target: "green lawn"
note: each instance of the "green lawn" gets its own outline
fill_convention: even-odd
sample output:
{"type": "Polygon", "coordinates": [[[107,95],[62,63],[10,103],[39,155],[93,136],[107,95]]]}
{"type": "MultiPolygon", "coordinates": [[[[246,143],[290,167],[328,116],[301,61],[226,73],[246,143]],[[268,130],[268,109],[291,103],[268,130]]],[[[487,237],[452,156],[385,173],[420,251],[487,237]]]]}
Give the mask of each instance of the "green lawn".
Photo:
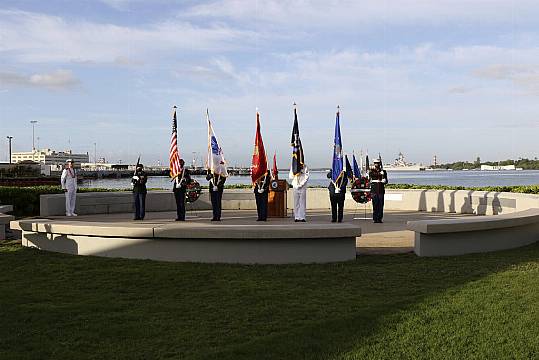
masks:
{"type": "Polygon", "coordinates": [[[0,359],[19,359],[288,359],[535,359],[539,359],[539,243],[521,249],[487,254],[439,258],[419,258],[413,255],[365,256],[352,262],[323,265],[257,266],[184,264],[74,256],[36,251],[4,242],[0,246],[0,359]]]}

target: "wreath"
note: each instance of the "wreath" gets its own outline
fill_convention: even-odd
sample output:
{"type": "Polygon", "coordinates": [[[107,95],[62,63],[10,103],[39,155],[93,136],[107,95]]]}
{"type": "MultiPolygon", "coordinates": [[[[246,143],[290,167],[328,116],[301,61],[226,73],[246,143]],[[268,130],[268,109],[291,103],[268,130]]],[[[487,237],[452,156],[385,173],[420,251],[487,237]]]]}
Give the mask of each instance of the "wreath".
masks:
{"type": "Polygon", "coordinates": [[[202,192],[202,189],[200,185],[196,180],[192,180],[192,181],[186,184],[186,202],[189,203],[194,203],[200,196],[202,192]]]}
{"type": "Polygon", "coordinates": [[[368,177],[363,176],[355,179],[352,184],[351,191],[352,196],[355,202],[363,204],[368,203],[371,199],[370,187],[370,183],[368,177]]]}

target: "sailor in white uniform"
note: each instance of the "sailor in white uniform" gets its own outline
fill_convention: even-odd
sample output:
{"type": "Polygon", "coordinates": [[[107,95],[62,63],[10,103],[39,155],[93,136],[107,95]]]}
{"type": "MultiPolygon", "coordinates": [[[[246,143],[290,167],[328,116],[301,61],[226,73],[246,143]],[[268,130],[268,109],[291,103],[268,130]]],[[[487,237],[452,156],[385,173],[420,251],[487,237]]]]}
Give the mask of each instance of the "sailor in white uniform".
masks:
{"type": "Polygon", "coordinates": [[[66,197],[66,216],[78,216],[75,212],[77,185],[77,173],[74,168],[74,164],[73,160],[69,159],[66,162],[66,166],[62,173],[61,178],[61,186],[65,193],[66,197]]]}
{"type": "Polygon", "coordinates": [[[294,190],[294,216],[296,222],[305,222],[306,204],[306,200],[307,184],[309,177],[309,171],[307,165],[304,165],[301,171],[298,175],[294,175],[291,169],[289,174],[289,178],[291,181],[292,186],[294,190]]]}

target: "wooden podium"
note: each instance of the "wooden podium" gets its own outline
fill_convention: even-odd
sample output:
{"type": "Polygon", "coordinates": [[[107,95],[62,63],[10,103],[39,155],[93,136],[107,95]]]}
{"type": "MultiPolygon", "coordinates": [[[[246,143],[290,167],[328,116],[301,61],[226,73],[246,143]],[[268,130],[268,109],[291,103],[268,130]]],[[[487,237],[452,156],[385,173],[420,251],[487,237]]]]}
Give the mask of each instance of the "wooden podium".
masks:
{"type": "Polygon", "coordinates": [[[270,184],[270,190],[268,196],[268,217],[278,217],[282,218],[287,217],[287,195],[288,185],[286,180],[273,180],[270,184]]]}

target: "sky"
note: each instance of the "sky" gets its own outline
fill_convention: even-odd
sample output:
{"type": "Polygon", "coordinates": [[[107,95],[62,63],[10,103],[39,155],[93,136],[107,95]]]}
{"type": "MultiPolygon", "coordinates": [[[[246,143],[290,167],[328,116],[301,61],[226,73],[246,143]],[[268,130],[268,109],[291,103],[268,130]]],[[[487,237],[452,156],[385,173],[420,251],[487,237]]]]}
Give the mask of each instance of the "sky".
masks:
{"type": "Polygon", "coordinates": [[[179,152],[189,162],[196,156],[200,166],[207,150],[206,108],[229,165],[250,165],[254,144],[257,108],[260,113],[263,141],[270,156],[276,150],[279,167],[287,167],[291,157],[290,139],[293,121],[293,102],[297,103],[299,126],[307,164],[313,167],[331,167],[336,108],[339,104],[344,152],[368,152],[372,156],[380,153],[386,163],[392,161],[401,150],[409,161],[430,164],[435,154],[439,163],[480,158],[484,161],[539,157],[539,3],[535,0],[382,0],[372,1],[350,0],[226,0],[204,1],[178,0],[1,0],[0,5],[0,138],[0,162],[8,159],[7,135],[13,136],[13,151],[32,150],[32,121],[36,120],[35,141],[40,148],[67,149],[106,158],[110,162],[135,162],[140,153],[144,164],[168,163],[172,106],[178,106],[179,152]]]}

